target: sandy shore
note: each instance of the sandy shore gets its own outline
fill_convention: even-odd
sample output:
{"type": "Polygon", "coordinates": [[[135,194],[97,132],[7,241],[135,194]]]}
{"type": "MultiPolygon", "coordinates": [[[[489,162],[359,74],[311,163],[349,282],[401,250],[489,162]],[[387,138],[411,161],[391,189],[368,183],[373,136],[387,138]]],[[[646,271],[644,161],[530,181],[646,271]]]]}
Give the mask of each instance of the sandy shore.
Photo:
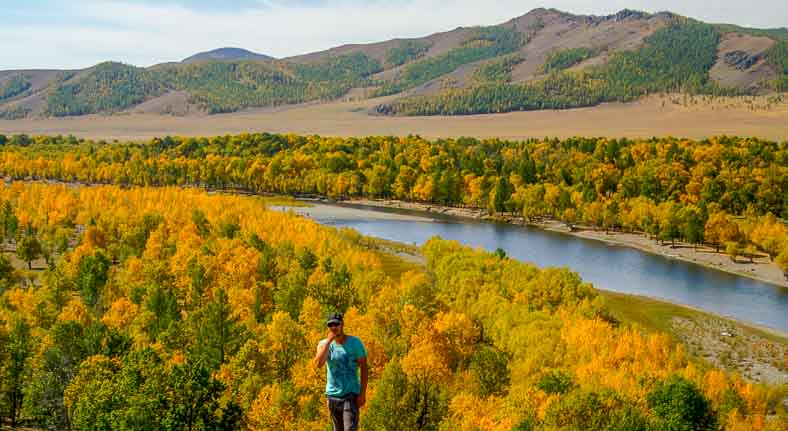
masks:
{"type": "Polygon", "coordinates": [[[320,201],[304,200],[310,205],[305,207],[273,206],[268,207],[275,210],[290,210],[299,215],[322,221],[363,218],[373,220],[409,221],[426,222],[430,222],[434,220],[426,216],[418,216],[377,211],[343,207],[335,205],[321,204],[320,201]]]}
{"type": "MultiPolygon", "coordinates": [[[[713,248],[704,246],[697,247],[680,243],[660,245],[657,241],[651,240],[642,234],[636,233],[609,232],[590,230],[569,230],[564,223],[556,221],[528,225],[530,226],[584,238],[602,241],[612,245],[631,247],[645,252],[700,265],[705,267],[746,277],[788,289],[788,281],[779,267],[765,256],[756,257],[751,264],[748,259],[741,257],[734,263],[727,254],[716,252],[713,248]]],[[[520,217],[495,218],[478,209],[447,207],[436,205],[390,200],[355,199],[345,202],[373,207],[396,208],[481,220],[497,220],[522,225],[528,224],[520,217]]]]}

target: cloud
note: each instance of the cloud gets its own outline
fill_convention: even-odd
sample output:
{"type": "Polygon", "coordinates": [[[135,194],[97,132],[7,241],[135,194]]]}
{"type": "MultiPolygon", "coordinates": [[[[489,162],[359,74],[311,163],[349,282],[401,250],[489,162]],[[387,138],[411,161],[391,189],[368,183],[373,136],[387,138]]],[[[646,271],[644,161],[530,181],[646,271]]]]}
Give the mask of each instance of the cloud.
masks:
{"type": "MultiPolygon", "coordinates": [[[[83,68],[109,59],[143,66],[182,59],[196,52],[226,46],[236,46],[279,57],[284,57],[320,50],[347,43],[367,43],[398,37],[417,37],[462,26],[498,24],[540,6],[542,2],[530,0],[374,0],[370,1],[354,0],[238,0],[227,2],[208,0],[94,0],[72,1],[66,9],[62,0],[38,1],[43,7],[0,26],[0,40],[4,41],[3,54],[0,58],[0,69],[41,67],[60,68],[83,68]]],[[[756,22],[763,26],[788,15],[788,7],[783,0],[765,0],[759,9],[730,0],[718,1],[713,9],[705,2],[665,0],[659,2],[640,0],[602,0],[592,3],[579,0],[552,1],[550,6],[576,13],[606,14],[627,7],[652,11],[667,10],[717,22],[756,22]]]]}

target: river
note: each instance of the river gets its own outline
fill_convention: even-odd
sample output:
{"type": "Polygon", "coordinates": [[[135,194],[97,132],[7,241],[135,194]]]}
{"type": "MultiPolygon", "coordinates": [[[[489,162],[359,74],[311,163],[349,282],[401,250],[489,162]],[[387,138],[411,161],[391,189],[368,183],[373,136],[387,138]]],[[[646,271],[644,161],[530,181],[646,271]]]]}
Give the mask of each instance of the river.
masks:
{"type": "Polygon", "coordinates": [[[491,251],[501,247],[510,257],[542,267],[553,266],[565,266],[580,274],[584,280],[591,282],[598,288],[666,300],[788,332],[788,289],[740,276],[718,271],[687,262],[645,252],[636,249],[544,230],[502,223],[471,220],[404,210],[340,205],[317,204],[312,207],[295,207],[294,211],[308,216],[325,225],[352,228],[364,235],[420,245],[435,235],[475,247],[479,246],[491,251]]]}

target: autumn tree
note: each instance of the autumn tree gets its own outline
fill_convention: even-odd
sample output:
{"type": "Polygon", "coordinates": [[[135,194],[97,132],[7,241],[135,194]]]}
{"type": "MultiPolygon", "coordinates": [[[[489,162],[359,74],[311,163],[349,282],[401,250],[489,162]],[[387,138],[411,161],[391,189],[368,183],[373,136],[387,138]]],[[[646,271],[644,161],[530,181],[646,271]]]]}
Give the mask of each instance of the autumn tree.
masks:
{"type": "Polygon", "coordinates": [[[742,250],[738,242],[731,241],[726,244],[726,252],[730,257],[733,262],[736,262],[738,257],[742,254],[742,250]]]}
{"type": "Polygon", "coordinates": [[[580,429],[593,431],[618,430],[645,431],[650,429],[646,417],[634,406],[609,391],[594,392],[581,390],[576,390],[561,398],[550,405],[543,422],[543,429],[580,429]]]}
{"type": "Polygon", "coordinates": [[[777,264],[786,276],[787,279],[788,277],[788,247],[787,247],[777,256],[776,261],[777,264]]]}
{"type": "Polygon", "coordinates": [[[92,307],[97,305],[100,301],[101,289],[107,282],[108,278],[108,274],[111,264],[109,259],[102,251],[98,250],[94,254],[83,257],[79,263],[78,271],[75,283],[80,291],[86,304],[92,307]]]}
{"type": "Polygon", "coordinates": [[[500,176],[495,183],[495,186],[490,195],[490,203],[488,207],[490,213],[501,213],[507,211],[506,204],[510,200],[511,193],[509,184],[506,177],[500,176]]]}
{"type": "Polygon", "coordinates": [[[469,368],[470,372],[474,379],[477,389],[478,395],[485,397],[491,395],[499,395],[503,394],[510,383],[510,371],[508,368],[508,358],[506,353],[489,346],[484,346],[474,352],[470,360],[469,368]]]}
{"type": "Polygon", "coordinates": [[[210,234],[211,229],[211,225],[205,215],[203,211],[197,209],[192,212],[192,221],[199,232],[201,236],[206,237],[210,234]]]}
{"type": "Polygon", "coordinates": [[[760,219],[751,234],[752,242],[756,244],[759,248],[767,253],[772,261],[776,256],[780,254],[781,248],[786,241],[786,230],[788,230],[773,214],[770,213],[760,219]]]}
{"type": "Polygon", "coordinates": [[[694,206],[685,206],[680,209],[681,212],[677,215],[680,223],[680,228],[681,234],[685,240],[691,244],[696,245],[704,241],[705,226],[703,220],[703,215],[700,209],[694,206]]]}
{"type": "Polygon", "coordinates": [[[201,307],[203,304],[203,298],[209,282],[205,267],[198,261],[196,257],[192,257],[188,262],[187,267],[187,273],[189,277],[190,284],[189,301],[191,307],[196,309],[201,307]]]}
{"type": "Polygon", "coordinates": [[[378,384],[375,397],[371,401],[366,415],[362,416],[363,425],[372,429],[379,429],[389,431],[405,429],[420,430],[437,430],[442,419],[446,413],[447,401],[444,394],[437,388],[430,388],[426,392],[424,387],[407,376],[399,361],[395,360],[388,363],[378,384]]]}
{"type": "Polygon", "coordinates": [[[14,281],[14,277],[15,271],[8,257],[4,255],[0,255],[0,295],[2,295],[2,292],[12,285],[14,281]]]}
{"type": "Polygon", "coordinates": [[[51,430],[70,429],[70,421],[63,396],[65,390],[78,371],[81,363],[91,355],[102,354],[117,358],[125,354],[130,347],[131,341],[127,336],[116,330],[107,327],[98,322],[86,326],[74,321],[57,322],[50,332],[52,341],[40,359],[41,363],[33,371],[31,382],[25,389],[25,413],[44,428],[51,430]]]}
{"type": "Polygon", "coordinates": [[[0,212],[0,218],[2,222],[3,234],[3,238],[7,238],[12,239],[16,237],[19,225],[19,221],[9,201],[5,201],[0,212]]]}
{"type": "Polygon", "coordinates": [[[733,241],[739,242],[741,236],[739,228],[737,224],[729,218],[729,216],[723,212],[712,213],[709,218],[705,226],[705,239],[715,245],[717,253],[721,245],[733,241]]]}
{"type": "Polygon", "coordinates": [[[28,265],[28,269],[32,269],[32,261],[40,257],[42,253],[42,246],[36,235],[32,233],[29,233],[22,236],[17,242],[16,249],[16,253],[20,260],[25,261],[28,265]]]}
{"type": "Polygon", "coordinates": [[[15,428],[19,419],[19,414],[23,405],[24,389],[30,377],[31,369],[30,359],[34,351],[34,342],[29,324],[20,317],[15,317],[10,323],[10,328],[5,348],[6,350],[7,360],[2,368],[3,383],[2,388],[3,399],[6,406],[11,427],[15,428]]]}
{"type": "Polygon", "coordinates": [[[169,410],[162,420],[162,425],[186,431],[209,430],[216,430],[229,431],[237,429],[242,418],[241,408],[232,402],[222,402],[221,397],[225,388],[221,382],[211,377],[210,369],[199,359],[190,359],[184,363],[173,366],[170,373],[168,385],[171,389],[169,410]]]}
{"type": "Polygon", "coordinates": [[[192,324],[197,325],[198,333],[196,349],[200,357],[204,358],[205,362],[210,369],[216,369],[244,343],[246,335],[244,329],[240,324],[230,305],[228,296],[224,288],[218,288],[212,301],[208,303],[203,311],[192,324]]]}
{"type": "Polygon", "coordinates": [[[296,363],[301,359],[305,357],[308,351],[303,331],[299,325],[287,313],[279,311],[273,314],[271,321],[265,328],[265,341],[268,345],[267,351],[269,352],[271,361],[270,365],[280,381],[286,381],[289,379],[291,370],[296,363]]]}
{"type": "Polygon", "coordinates": [[[149,289],[145,303],[145,308],[149,314],[149,318],[145,328],[153,339],[159,338],[163,333],[179,323],[181,316],[179,310],[177,297],[169,290],[161,286],[155,285],[151,285],[149,289]]]}
{"type": "Polygon", "coordinates": [[[655,419],[657,426],[663,429],[682,431],[680,430],[715,430],[715,419],[709,401],[692,382],[678,376],[674,376],[663,382],[659,383],[655,389],[648,394],[647,399],[649,407],[655,419]]]}
{"type": "Polygon", "coordinates": [[[94,356],[84,362],[74,379],[65,392],[66,403],[74,430],[110,429],[126,430],[143,429],[170,429],[188,431],[205,430],[228,430],[237,429],[240,416],[237,405],[230,403],[219,403],[224,385],[211,378],[206,368],[198,361],[175,365],[166,364],[151,348],[128,353],[122,361],[115,361],[102,355],[94,356]]]}

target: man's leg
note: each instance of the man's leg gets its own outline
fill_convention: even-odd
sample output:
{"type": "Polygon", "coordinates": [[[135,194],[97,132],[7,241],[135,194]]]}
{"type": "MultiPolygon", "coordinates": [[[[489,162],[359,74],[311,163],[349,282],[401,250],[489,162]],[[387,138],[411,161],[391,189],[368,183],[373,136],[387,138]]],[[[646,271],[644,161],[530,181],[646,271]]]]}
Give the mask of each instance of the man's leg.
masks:
{"type": "Polygon", "coordinates": [[[343,419],[344,411],[344,402],[328,399],[327,401],[332,424],[333,431],[344,431],[344,417],[343,419]]]}
{"type": "Polygon", "coordinates": [[[350,399],[344,401],[343,412],[344,431],[358,431],[359,415],[359,411],[356,402],[356,398],[354,397],[350,399]]]}

